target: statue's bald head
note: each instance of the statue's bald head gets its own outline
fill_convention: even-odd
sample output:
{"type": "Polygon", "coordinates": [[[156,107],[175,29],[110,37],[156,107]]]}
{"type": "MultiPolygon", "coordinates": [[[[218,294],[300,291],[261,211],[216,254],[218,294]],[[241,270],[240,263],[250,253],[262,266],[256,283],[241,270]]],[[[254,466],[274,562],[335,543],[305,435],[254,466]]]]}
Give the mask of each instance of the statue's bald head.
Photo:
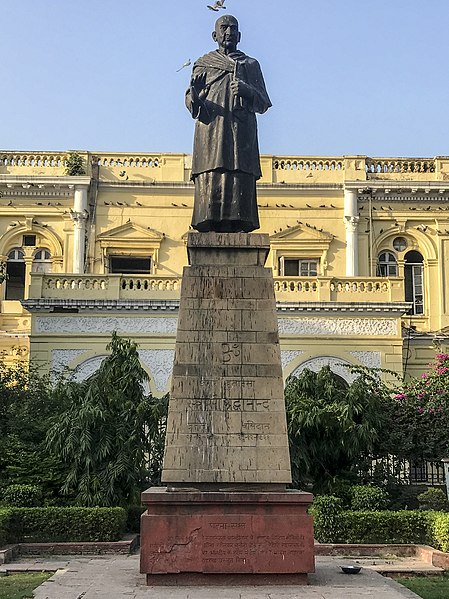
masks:
{"type": "Polygon", "coordinates": [[[224,15],[217,19],[217,20],[215,24],[215,29],[220,26],[222,22],[227,23],[232,23],[236,25],[238,30],[239,24],[237,18],[231,15],[224,15]]]}
{"type": "Polygon", "coordinates": [[[240,41],[241,37],[238,20],[233,15],[223,15],[215,22],[215,29],[212,35],[213,39],[218,43],[219,47],[226,51],[234,51],[240,41]]]}

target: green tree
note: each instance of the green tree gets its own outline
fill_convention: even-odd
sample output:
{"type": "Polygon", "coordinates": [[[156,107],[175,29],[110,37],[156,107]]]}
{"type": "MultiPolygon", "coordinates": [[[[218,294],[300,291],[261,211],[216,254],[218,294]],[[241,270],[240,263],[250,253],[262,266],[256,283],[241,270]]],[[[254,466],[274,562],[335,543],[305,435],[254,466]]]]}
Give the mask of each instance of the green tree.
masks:
{"type": "Polygon", "coordinates": [[[27,364],[18,364],[13,367],[7,367],[0,361],[0,490],[11,484],[20,484],[37,485],[42,489],[45,500],[50,503],[55,501],[64,476],[64,467],[58,456],[50,456],[46,450],[45,437],[51,420],[59,410],[64,409],[64,397],[53,391],[49,376],[39,376],[36,368],[27,364]]]}
{"type": "Polygon", "coordinates": [[[48,447],[54,455],[60,455],[67,466],[68,473],[61,491],[66,494],[73,494],[78,505],[95,506],[123,505],[137,500],[147,471],[148,456],[153,459],[159,447],[165,401],[145,397],[143,385],[148,376],[140,364],[136,344],[130,340],[120,338],[114,333],[108,348],[112,352],[103,362],[99,370],[83,383],[67,383],[65,389],[68,399],[67,409],[57,417],[47,436],[48,447]],[[157,416],[158,424],[153,420],[157,416]]]}
{"type": "Polygon", "coordinates": [[[355,476],[356,467],[362,456],[372,453],[384,423],[384,406],[389,398],[390,391],[380,380],[378,374],[367,369],[358,369],[358,378],[349,386],[328,367],[324,367],[317,373],[306,370],[298,377],[290,377],[285,388],[285,396],[294,486],[300,487],[312,482],[314,490],[320,492],[329,491],[339,479],[355,476]]]}
{"type": "Polygon", "coordinates": [[[76,152],[70,152],[67,156],[65,163],[65,170],[64,174],[70,176],[76,176],[85,175],[86,173],[84,164],[84,160],[82,156],[76,152]]]}

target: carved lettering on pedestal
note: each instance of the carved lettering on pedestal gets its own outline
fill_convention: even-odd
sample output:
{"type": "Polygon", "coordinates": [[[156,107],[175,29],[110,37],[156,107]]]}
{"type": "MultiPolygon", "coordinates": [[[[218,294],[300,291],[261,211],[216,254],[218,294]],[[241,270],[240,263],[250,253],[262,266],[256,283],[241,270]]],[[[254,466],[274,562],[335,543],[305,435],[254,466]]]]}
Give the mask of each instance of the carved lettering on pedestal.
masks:
{"type": "Polygon", "coordinates": [[[265,432],[269,432],[270,430],[270,424],[268,423],[261,423],[255,422],[251,420],[246,421],[242,422],[242,431],[249,432],[254,431],[265,432]]]}
{"type": "Polygon", "coordinates": [[[225,412],[229,411],[256,412],[269,412],[270,408],[270,404],[269,400],[239,399],[195,399],[191,400],[186,400],[188,413],[188,420],[195,413],[199,414],[203,412],[220,411],[225,412]]]}
{"type": "Polygon", "coordinates": [[[241,354],[241,343],[222,343],[221,345],[222,351],[223,363],[227,364],[228,363],[234,363],[239,362],[238,358],[240,358],[241,354]]]}

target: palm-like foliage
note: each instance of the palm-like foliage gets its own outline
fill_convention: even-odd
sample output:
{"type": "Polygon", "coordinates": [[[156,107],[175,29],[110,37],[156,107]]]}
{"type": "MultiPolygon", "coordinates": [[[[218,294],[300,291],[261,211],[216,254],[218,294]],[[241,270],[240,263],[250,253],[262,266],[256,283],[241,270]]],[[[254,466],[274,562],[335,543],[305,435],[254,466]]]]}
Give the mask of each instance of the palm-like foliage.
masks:
{"type": "Polygon", "coordinates": [[[378,378],[367,371],[361,373],[350,387],[327,367],[323,367],[318,373],[306,370],[297,378],[291,377],[287,382],[285,394],[293,478],[296,487],[312,482],[315,491],[324,491],[329,489],[338,476],[347,475],[361,456],[370,452],[382,426],[383,412],[382,405],[388,394],[378,378]]]}
{"type": "Polygon", "coordinates": [[[143,384],[148,376],[140,365],[136,344],[129,340],[120,338],[114,333],[108,348],[112,352],[103,362],[99,370],[83,383],[64,383],[64,388],[69,400],[67,410],[57,417],[47,436],[49,450],[61,456],[68,467],[68,474],[62,489],[65,494],[74,494],[77,504],[87,506],[101,506],[125,504],[137,499],[141,484],[145,476],[148,454],[154,455],[153,446],[158,448],[161,424],[160,414],[163,410],[164,401],[145,397],[143,384]],[[153,419],[156,414],[159,419],[156,425],[153,419]]]}

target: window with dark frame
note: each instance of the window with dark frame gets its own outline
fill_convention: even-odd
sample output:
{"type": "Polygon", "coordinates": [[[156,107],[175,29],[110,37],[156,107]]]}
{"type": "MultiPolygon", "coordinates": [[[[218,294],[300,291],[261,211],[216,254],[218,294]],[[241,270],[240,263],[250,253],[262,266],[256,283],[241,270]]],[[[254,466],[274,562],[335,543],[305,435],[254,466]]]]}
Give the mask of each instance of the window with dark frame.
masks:
{"type": "Polygon", "coordinates": [[[147,256],[133,256],[111,255],[109,258],[109,272],[117,274],[151,274],[151,257],[147,256]]]}

